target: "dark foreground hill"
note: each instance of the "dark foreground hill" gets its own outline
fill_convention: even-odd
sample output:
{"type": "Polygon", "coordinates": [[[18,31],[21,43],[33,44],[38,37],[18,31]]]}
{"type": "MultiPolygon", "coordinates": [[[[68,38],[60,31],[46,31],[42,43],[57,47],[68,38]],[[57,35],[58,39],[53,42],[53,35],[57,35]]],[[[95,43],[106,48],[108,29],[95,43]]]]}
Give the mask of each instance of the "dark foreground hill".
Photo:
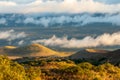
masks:
{"type": "Polygon", "coordinates": [[[70,56],[71,59],[84,59],[82,58],[87,59],[97,59],[104,56],[106,52],[107,53],[109,52],[105,50],[89,49],[83,49],[85,50],[81,50],[70,56]]]}
{"type": "Polygon", "coordinates": [[[79,51],[78,52],[68,57],[71,59],[76,60],[86,61],[98,63],[102,63],[109,62],[116,65],[120,64],[120,49],[113,51],[100,50],[92,49],[87,49],[79,51]]]}
{"type": "Polygon", "coordinates": [[[109,61],[107,62],[113,63],[120,64],[120,49],[113,51],[106,54],[105,53],[105,58],[109,61]]]}

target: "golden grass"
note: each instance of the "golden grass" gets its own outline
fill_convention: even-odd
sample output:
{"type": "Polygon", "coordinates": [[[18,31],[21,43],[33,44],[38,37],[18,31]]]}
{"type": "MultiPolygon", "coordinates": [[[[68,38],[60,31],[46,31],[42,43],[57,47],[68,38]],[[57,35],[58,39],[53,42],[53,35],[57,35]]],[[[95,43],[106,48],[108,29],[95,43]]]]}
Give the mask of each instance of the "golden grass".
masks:
{"type": "Polygon", "coordinates": [[[5,46],[4,48],[10,49],[14,49],[18,47],[12,46],[5,46]]]}
{"type": "Polygon", "coordinates": [[[103,50],[93,49],[86,49],[87,52],[94,53],[106,53],[108,51],[103,50]]]}

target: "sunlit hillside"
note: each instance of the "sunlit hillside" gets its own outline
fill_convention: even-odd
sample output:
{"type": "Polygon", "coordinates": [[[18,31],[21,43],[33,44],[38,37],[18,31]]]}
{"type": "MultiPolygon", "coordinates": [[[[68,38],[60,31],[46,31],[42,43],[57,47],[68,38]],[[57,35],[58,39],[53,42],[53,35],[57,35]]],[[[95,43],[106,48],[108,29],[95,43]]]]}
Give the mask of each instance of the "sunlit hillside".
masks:
{"type": "Polygon", "coordinates": [[[52,50],[39,44],[31,44],[31,45],[20,47],[7,46],[0,48],[0,54],[1,54],[5,55],[3,54],[10,56],[15,56],[26,57],[26,56],[30,57],[31,55],[31,57],[38,56],[55,56],[59,55],[59,52],[52,50]]]}

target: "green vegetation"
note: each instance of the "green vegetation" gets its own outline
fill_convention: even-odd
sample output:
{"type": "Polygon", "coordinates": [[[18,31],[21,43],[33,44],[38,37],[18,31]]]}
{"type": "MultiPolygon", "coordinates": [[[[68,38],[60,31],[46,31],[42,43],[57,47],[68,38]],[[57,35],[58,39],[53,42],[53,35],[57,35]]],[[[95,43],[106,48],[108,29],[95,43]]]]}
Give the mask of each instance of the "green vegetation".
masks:
{"type": "Polygon", "coordinates": [[[0,80],[120,80],[120,68],[109,63],[106,63],[96,66],[88,62],[84,62],[78,63],[76,65],[75,61],[70,60],[62,58],[34,58],[28,59],[30,58],[25,58],[13,61],[9,60],[8,58],[4,56],[0,56],[0,80]],[[28,60],[23,60],[26,59],[28,60]],[[18,61],[19,63],[16,62],[18,61]]]}
{"type": "Polygon", "coordinates": [[[40,79],[40,75],[41,73],[39,68],[39,70],[37,69],[38,70],[34,69],[34,67],[31,67],[25,68],[21,65],[16,62],[14,62],[10,60],[6,57],[4,56],[0,56],[0,80],[42,80],[40,79]]]}

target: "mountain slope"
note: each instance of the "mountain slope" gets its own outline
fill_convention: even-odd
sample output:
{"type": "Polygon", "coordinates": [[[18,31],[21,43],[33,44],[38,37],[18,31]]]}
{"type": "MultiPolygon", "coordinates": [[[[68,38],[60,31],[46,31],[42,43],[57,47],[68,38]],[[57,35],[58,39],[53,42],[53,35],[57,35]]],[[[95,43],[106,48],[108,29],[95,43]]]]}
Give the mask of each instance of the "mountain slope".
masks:
{"type": "Polygon", "coordinates": [[[58,55],[59,53],[55,51],[43,46],[39,44],[32,44],[30,45],[16,48],[8,48],[11,46],[8,47],[0,48],[0,54],[3,54],[4,53],[9,56],[20,56],[24,57],[29,56],[47,56],[58,55]]]}
{"type": "Polygon", "coordinates": [[[107,61],[109,62],[117,65],[120,64],[120,49],[113,51],[106,54],[107,61]]]}
{"type": "Polygon", "coordinates": [[[85,61],[94,62],[100,64],[102,63],[109,62],[115,65],[120,65],[120,49],[113,51],[100,50],[92,49],[86,49],[81,51],[80,51],[70,56],[69,58],[75,60],[81,60],[85,61]]]}
{"type": "Polygon", "coordinates": [[[105,50],[89,49],[85,49],[85,50],[78,51],[78,52],[70,56],[71,59],[84,59],[82,58],[89,59],[93,59],[98,58],[96,59],[103,57],[105,53],[109,52],[105,50]]]}

